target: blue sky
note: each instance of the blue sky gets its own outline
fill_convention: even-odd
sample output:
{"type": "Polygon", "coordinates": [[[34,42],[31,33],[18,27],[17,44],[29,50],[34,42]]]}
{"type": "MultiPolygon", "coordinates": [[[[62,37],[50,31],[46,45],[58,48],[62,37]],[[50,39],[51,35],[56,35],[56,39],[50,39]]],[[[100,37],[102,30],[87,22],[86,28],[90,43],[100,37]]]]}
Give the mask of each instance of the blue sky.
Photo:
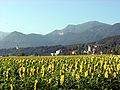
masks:
{"type": "Polygon", "coordinates": [[[113,24],[117,22],[120,22],[120,0],[0,0],[0,31],[8,32],[17,31],[22,32],[27,34],[30,33],[46,34],[51,32],[55,30],[56,29],[62,29],[68,25],[69,24],[80,24],[89,21],[98,21],[110,24],[113,24]]]}

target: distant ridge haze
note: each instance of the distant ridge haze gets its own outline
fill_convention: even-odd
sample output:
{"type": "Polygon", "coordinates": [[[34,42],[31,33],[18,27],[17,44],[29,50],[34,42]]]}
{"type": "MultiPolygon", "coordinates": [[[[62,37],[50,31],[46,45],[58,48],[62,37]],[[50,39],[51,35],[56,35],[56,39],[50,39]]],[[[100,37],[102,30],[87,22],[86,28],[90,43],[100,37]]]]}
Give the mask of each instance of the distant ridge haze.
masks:
{"type": "Polygon", "coordinates": [[[45,35],[37,34],[24,34],[20,32],[15,31],[10,33],[8,33],[0,32],[0,48],[12,48],[17,46],[15,45],[19,45],[21,47],[36,47],[43,46],[60,45],[67,45],[83,43],[87,43],[92,42],[103,39],[104,38],[113,36],[120,35],[120,23],[116,23],[113,25],[108,24],[99,22],[97,21],[90,21],[85,23],[76,25],[69,25],[61,30],[56,30],[52,32],[45,35]]]}

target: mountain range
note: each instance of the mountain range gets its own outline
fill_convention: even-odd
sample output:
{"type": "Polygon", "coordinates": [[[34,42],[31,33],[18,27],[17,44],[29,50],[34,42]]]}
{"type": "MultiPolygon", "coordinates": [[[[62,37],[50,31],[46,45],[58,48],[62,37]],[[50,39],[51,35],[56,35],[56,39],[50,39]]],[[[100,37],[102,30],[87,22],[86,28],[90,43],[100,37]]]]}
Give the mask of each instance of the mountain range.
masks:
{"type": "Polygon", "coordinates": [[[0,32],[0,49],[3,48],[13,48],[17,46],[15,45],[19,45],[19,47],[35,47],[44,46],[61,45],[67,45],[83,43],[88,43],[97,41],[105,38],[114,36],[119,35],[120,35],[120,23],[116,23],[112,25],[96,21],[90,21],[85,23],[76,25],[69,25],[64,28],[65,29],[59,30],[55,30],[52,32],[45,35],[37,34],[24,34],[20,32],[15,31],[10,33],[2,32],[0,32]]]}

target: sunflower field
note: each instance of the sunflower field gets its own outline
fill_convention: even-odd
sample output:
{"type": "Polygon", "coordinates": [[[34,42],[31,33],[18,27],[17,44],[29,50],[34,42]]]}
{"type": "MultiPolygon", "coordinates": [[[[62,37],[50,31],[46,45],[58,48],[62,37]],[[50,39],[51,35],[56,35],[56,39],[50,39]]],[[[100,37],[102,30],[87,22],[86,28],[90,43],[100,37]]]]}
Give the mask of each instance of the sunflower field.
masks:
{"type": "Polygon", "coordinates": [[[82,55],[80,56],[35,56],[37,57],[33,56],[19,57],[21,56],[15,57],[16,56],[10,57],[0,57],[0,90],[98,90],[119,90],[120,88],[120,56],[118,55],[82,55]]]}

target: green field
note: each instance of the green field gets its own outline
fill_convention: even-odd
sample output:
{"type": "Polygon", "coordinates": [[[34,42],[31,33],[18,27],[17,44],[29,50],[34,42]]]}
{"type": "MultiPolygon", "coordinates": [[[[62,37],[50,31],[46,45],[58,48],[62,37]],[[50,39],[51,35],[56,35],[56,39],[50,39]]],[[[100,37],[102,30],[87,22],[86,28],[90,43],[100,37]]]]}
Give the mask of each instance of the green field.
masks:
{"type": "Polygon", "coordinates": [[[80,56],[56,56],[50,57],[52,56],[38,57],[0,57],[0,90],[64,90],[91,90],[116,90],[120,89],[120,56],[114,55],[82,55],[80,56]]]}

